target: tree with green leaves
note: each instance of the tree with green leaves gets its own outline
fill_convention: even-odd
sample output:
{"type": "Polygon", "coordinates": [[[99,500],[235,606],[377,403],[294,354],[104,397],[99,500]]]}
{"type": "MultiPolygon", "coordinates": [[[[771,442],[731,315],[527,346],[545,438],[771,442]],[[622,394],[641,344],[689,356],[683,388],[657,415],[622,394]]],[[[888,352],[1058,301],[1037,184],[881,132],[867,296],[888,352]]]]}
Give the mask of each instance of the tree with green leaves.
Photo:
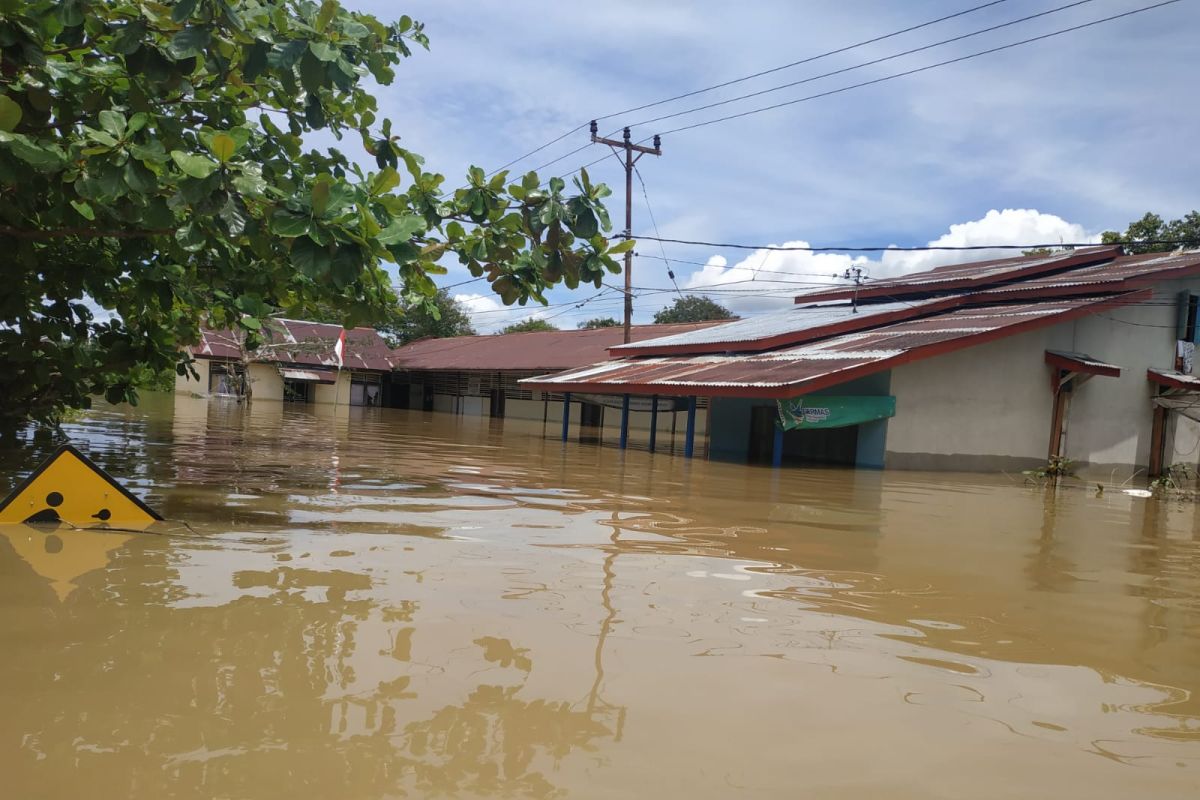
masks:
{"type": "Polygon", "coordinates": [[[498,332],[502,334],[532,332],[555,331],[560,330],[550,323],[542,319],[534,318],[530,318],[508,325],[498,332]]]}
{"type": "Polygon", "coordinates": [[[733,319],[734,315],[725,307],[706,297],[695,295],[687,295],[677,298],[673,304],[661,310],[654,315],[654,324],[699,322],[704,321],[733,319]]]}
{"type": "Polygon", "coordinates": [[[87,406],[95,393],[115,402],[136,401],[137,375],[188,367],[180,349],[197,341],[201,325],[241,330],[253,347],[268,318],[282,310],[331,309],[346,326],[377,318],[396,308],[434,307],[442,260],[453,257],[475,277],[484,277],[505,304],[546,303],[544,292],[554,284],[599,286],[632,241],[611,245],[604,235],[611,227],[603,202],[610,189],[580,173],[570,195],[563,179],[469,170],[465,184],[455,188],[403,146],[392,121],[380,117],[370,80],[389,86],[401,61],[429,43],[421,24],[404,15],[391,24],[344,8],[334,0],[179,0],[173,3],[124,0],[0,0],[0,242],[7,259],[0,307],[1,427],[11,430],[23,416],[52,421],[67,408],[87,406]],[[320,130],[343,143],[337,148],[308,149],[304,137],[320,130]],[[400,291],[393,291],[391,269],[398,275],[400,291]]]}
{"type": "Polygon", "coordinates": [[[1160,216],[1149,212],[1139,219],[1130,223],[1125,232],[1108,231],[1102,232],[1102,242],[1106,244],[1124,244],[1132,253],[1165,252],[1175,250],[1181,246],[1191,248],[1200,247],[1200,212],[1195,210],[1178,219],[1166,221],[1160,216]],[[1179,242],[1183,244],[1140,244],[1144,242],[1179,242]]]}
{"type": "Polygon", "coordinates": [[[620,327],[623,323],[611,317],[600,317],[578,323],[578,329],[592,329],[614,327],[620,327]]]}
{"type": "Polygon", "coordinates": [[[403,344],[425,338],[444,338],[477,335],[466,308],[452,297],[446,289],[439,289],[433,298],[392,315],[389,319],[375,324],[375,328],[395,345],[403,344]]]}

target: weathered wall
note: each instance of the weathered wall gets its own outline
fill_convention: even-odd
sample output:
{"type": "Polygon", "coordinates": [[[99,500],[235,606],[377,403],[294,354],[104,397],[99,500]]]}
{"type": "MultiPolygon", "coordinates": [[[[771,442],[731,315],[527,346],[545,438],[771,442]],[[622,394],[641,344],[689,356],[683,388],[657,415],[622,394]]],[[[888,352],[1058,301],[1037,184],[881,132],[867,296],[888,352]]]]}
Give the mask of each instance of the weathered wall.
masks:
{"type": "MultiPolygon", "coordinates": [[[[1065,453],[1070,458],[1110,467],[1146,466],[1149,461],[1154,389],[1145,376],[1148,368],[1172,369],[1175,361],[1177,306],[1177,293],[1189,288],[1196,292],[1200,285],[1193,281],[1164,283],[1156,287],[1153,300],[1149,303],[1104,312],[1068,324],[1071,329],[1071,343],[1065,348],[1088,353],[1094,357],[1122,367],[1120,378],[1094,377],[1072,399],[1067,428],[1065,453]]],[[[1164,455],[1169,464],[1171,453],[1164,455]]]]}
{"type": "Polygon", "coordinates": [[[1049,437],[1051,402],[1048,367],[1044,363],[1045,348],[1070,349],[1070,336],[1054,326],[893,368],[891,384],[897,407],[888,429],[885,466],[908,469],[954,469],[977,470],[1020,469],[1045,463],[1049,437]]]}
{"type": "MultiPolygon", "coordinates": [[[[1200,291],[1200,281],[1161,283],[1150,302],[1112,310],[893,369],[892,390],[897,399],[897,414],[888,426],[886,466],[919,469],[1020,469],[1044,464],[1048,453],[1053,398],[1043,352],[1048,348],[1079,352],[1122,367],[1120,378],[1094,377],[1079,387],[1072,398],[1067,420],[1064,455],[1095,471],[1119,469],[1126,475],[1148,463],[1152,414],[1152,387],[1146,379],[1147,367],[1172,368],[1175,356],[1176,296],[1184,288],[1200,291]]],[[[1169,439],[1180,452],[1196,446],[1197,438],[1190,423],[1179,423],[1169,439]]]]}
{"type": "Polygon", "coordinates": [[[251,388],[253,401],[268,400],[276,400],[281,401],[283,397],[283,380],[277,368],[273,365],[252,363],[248,366],[247,375],[251,388]]]}
{"type": "Polygon", "coordinates": [[[315,384],[313,393],[311,397],[314,404],[332,404],[349,406],[351,377],[349,372],[341,371],[336,384],[315,384]]]}

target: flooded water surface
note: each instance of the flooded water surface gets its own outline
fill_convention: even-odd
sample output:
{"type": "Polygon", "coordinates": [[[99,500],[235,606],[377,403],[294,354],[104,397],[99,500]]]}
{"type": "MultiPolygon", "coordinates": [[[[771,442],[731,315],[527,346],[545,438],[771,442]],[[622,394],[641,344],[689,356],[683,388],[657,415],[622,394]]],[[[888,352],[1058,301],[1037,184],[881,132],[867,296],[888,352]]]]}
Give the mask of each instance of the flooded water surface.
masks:
{"type": "MultiPolygon", "coordinates": [[[[345,798],[453,797],[1192,798],[1200,796],[1200,528],[1194,505],[1128,497],[1117,488],[1039,490],[1007,477],[748,467],[559,441],[539,423],[478,420],[408,411],[353,409],[349,420],[304,408],[153,398],[139,409],[103,408],[64,428],[74,442],[170,520],[145,533],[0,528],[0,778],[11,798],[345,798]]],[[[55,443],[30,441],[0,454],[0,489],[10,489],[55,443]]]]}

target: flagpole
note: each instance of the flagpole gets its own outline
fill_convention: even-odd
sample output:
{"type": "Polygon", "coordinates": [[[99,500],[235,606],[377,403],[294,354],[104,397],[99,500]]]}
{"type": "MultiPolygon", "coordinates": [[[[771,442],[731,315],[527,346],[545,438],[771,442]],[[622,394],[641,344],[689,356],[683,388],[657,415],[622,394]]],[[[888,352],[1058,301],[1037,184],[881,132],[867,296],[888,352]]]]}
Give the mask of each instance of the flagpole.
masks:
{"type": "Polygon", "coordinates": [[[339,334],[339,338],[334,348],[334,352],[338,362],[335,383],[334,417],[336,421],[336,413],[340,392],[340,375],[344,362],[345,336],[345,330],[343,327],[339,334]]]}

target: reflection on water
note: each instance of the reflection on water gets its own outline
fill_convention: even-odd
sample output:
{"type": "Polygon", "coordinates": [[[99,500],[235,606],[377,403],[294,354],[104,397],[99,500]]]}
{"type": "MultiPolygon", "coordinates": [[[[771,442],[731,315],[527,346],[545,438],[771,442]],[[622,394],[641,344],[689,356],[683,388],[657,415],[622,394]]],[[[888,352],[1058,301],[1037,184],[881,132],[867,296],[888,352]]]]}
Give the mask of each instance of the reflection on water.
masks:
{"type": "MultiPolygon", "coordinates": [[[[416,412],[359,409],[347,420],[304,409],[160,398],[140,410],[103,408],[66,429],[79,446],[171,520],[143,534],[15,527],[0,529],[0,760],[13,797],[391,797],[834,796],[839,797],[1196,796],[1200,783],[1200,538],[1194,507],[1078,490],[1037,491],[1001,477],[750,468],[557,442],[536,423],[478,421],[416,412]]],[[[11,484],[54,445],[34,440],[0,454],[0,475],[11,484]]]]}

